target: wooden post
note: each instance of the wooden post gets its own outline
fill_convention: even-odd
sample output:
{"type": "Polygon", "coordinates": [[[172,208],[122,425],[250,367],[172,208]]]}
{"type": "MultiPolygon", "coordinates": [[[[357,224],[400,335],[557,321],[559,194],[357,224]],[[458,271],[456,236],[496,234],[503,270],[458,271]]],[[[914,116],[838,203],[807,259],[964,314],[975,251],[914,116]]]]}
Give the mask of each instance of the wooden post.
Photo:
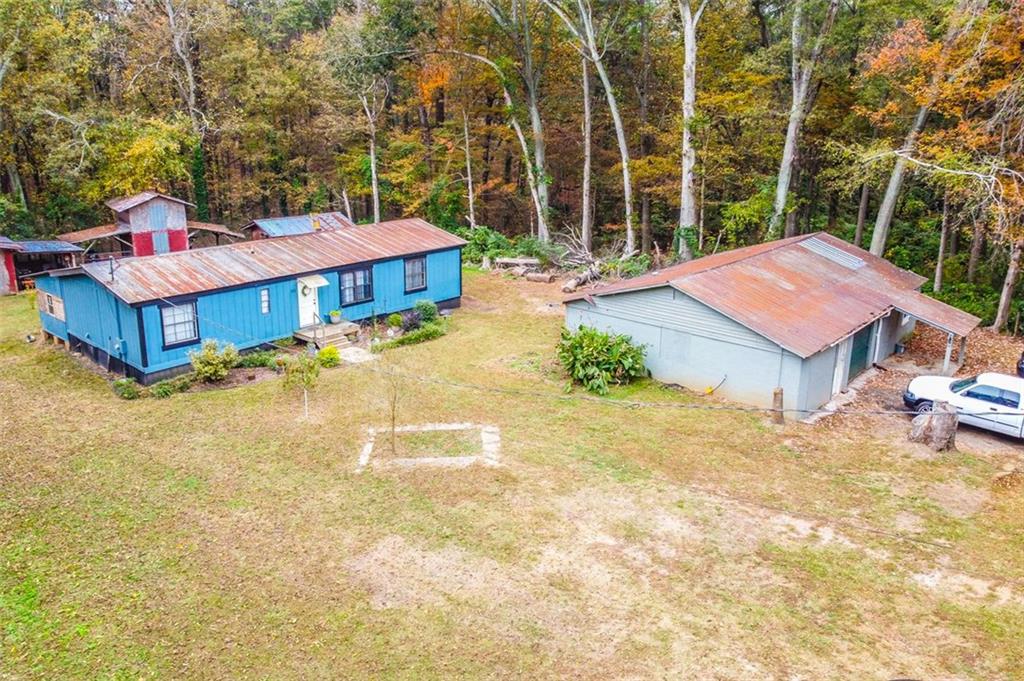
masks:
{"type": "Polygon", "coordinates": [[[957,362],[958,367],[963,365],[965,358],[966,349],[967,341],[967,336],[961,337],[958,351],[957,362]]]}
{"type": "Polygon", "coordinates": [[[781,425],[784,424],[783,399],[783,387],[778,387],[773,390],[772,411],[772,419],[773,423],[781,425]]]}
{"type": "Polygon", "coordinates": [[[954,333],[948,333],[944,358],[942,373],[945,375],[949,368],[951,360],[954,341],[954,333]]]}

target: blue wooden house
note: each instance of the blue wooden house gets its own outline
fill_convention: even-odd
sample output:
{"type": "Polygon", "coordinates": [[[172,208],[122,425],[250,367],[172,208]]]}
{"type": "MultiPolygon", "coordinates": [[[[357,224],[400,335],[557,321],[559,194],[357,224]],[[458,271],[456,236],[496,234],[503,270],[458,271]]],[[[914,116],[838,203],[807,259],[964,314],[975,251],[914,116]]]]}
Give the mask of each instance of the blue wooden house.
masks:
{"type": "Polygon", "coordinates": [[[240,349],[252,348],[320,326],[331,310],[340,310],[347,320],[358,321],[410,309],[419,300],[430,299],[443,309],[459,306],[462,293],[461,254],[465,241],[418,218],[148,256],[89,263],[51,272],[36,281],[43,332],[84,353],[105,368],[150,383],[185,371],[189,365],[188,352],[208,339],[233,344],[240,349]]]}

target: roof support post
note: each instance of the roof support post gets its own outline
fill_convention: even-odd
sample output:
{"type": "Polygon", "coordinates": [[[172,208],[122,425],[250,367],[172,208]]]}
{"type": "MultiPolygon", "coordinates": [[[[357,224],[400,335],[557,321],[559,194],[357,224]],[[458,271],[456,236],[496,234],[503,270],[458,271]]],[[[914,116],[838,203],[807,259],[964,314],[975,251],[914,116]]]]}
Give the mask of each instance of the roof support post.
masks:
{"type": "Polygon", "coordinates": [[[954,342],[954,333],[948,333],[942,372],[945,376],[949,370],[954,342]]]}
{"type": "Polygon", "coordinates": [[[962,366],[965,360],[966,347],[967,343],[967,336],[962,336],[960,341],[957,358],[957,363],[958,367],[962,366]]]}

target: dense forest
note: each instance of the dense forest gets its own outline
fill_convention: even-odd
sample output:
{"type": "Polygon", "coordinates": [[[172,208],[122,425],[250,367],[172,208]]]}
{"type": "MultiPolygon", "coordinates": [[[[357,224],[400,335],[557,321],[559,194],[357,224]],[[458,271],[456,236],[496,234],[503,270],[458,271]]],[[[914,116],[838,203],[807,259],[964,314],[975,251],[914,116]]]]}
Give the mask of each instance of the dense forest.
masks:
{"type": "Polygon", "coordinates": [[[448,230],[474,230],[474,241],[557,243],[643,267],[808,231],[828,230],[931,278],[925,289],[1000,326],[1013,325],[1021,306],[1014,300],[1024,243],[1024,0],[28,0],[0,0],[0,233],[15,238],[46,237],[110,220],[104,200],[154,187],[190,199],[198,218],[238,226],[260,216],[342,210],[361,222],[417,214],[448,230]]]}

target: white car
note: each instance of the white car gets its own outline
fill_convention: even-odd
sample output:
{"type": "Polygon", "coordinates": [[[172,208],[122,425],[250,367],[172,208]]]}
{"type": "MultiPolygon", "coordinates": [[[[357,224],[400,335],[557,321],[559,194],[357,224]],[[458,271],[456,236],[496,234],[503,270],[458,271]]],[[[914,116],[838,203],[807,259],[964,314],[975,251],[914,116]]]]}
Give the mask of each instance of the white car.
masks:
{"type": "Polygon", "coordinates": [[[948,402],[957,409],[959,422],[1019,438],[1024,438],[1024,412],[1021,407],[1021,396],[1024,392],[1024,378],[995,373],[984,373],[974,377],[955,379],[939,376],[923,376],[913,379],[904,393],[903,400],[906,406],[920,413],[931,412],[934,402],[941,401],[948,402]]]}

